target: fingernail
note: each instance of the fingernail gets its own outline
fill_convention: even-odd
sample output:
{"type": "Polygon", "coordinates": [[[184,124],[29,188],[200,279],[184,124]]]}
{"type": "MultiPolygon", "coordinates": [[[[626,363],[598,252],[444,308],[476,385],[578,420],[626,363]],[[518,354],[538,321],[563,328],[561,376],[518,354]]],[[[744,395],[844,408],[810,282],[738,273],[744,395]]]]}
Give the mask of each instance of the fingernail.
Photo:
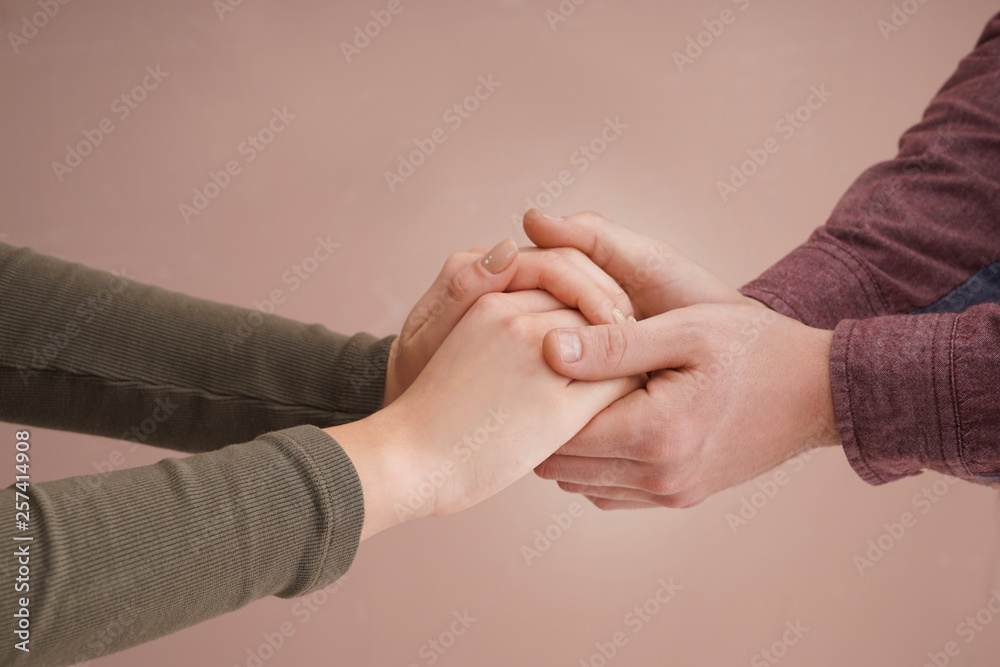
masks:
{"type": "Polygon", "coordinates": [[[490,251],[483,256],[482,260],[482,264],[490,273],[497,274],[508,268],[518,253],[518,248],[516,243],[513,238],[508,238],[494,246],[490,251]]]}
{"type": "Polygon", "coordinates": [[[556,217],[543,212],[537,208],[532,208],[528,210],[527,215],[535,218],[539,217],[543,217],[548,220],[555,222],[559,222],[565,219],[561,217],[556,217]]]}
{"type": "Polygon", "coordinates": [[[579,361],[582,356],[582,345],[581,340],[578,334],[572,331],[559,330],[558,335],[562,361],[566,363],[573,363],[579,361]]]}
{"type": "Polygon", "coordinates": [[[615,322],[620,324],[626,322],[627,320],[623,312],[618,308],[616,307],[612,309],[612,316],[615,322]]]}
{"type": "Polygon", "coordinates": [[[636,323],[637,321],[637,319],[633,316],[629,316],[626,320],[630,323],[636,323]]]}

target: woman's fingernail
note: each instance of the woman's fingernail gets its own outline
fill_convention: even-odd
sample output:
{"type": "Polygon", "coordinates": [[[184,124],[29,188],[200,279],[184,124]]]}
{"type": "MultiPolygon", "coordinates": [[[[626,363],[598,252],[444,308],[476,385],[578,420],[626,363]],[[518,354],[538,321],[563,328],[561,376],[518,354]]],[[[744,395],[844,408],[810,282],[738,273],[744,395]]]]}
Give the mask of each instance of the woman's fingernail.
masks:
{"type": "Polygon", "coordinates": [[[580,337],[576,332],[571,331],[559,330],[558,336],[562,361],[566,363],[573,363],[579,361],[582,356],[582,345],[580,337]]]}
{"type": "Polygon", "coordinates": [[[553,216],[543,212],[542,215],[547,219],[554,222],[559,222],[564,220],[564,218],[563,217],[559,217],[553,216]]]}
{"type": "Polygon", "coordinates": [[[629,316],[626,320],[630,323],[636,323],[637,321],[637,319],[633,316],[629,316]]]}
{"type": "Polygon", "coordinates": [[[623,312],[618,308],[616,307],[612,309],[612,316],[615,322],[620,324],[626,322],[627,320],[623,312]]]}
{"type": "Polygon", "coordinates": [[[514,239],[508,238],[494,246],[489,252],[484,255],[481,261],[483,266],[492,274],[497,274],[508,268],[518,253],[518,248],[514,239]]]}

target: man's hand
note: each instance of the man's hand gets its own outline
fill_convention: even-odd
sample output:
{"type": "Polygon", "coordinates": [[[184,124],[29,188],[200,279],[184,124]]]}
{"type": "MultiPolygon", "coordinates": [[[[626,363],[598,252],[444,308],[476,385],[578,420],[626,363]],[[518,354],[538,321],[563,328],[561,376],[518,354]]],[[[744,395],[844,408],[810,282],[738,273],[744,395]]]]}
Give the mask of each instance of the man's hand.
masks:
{"type": "Polygon", "coordinates": [[[832,402],[829,367],[832,332],[809,327],[758,305],[706,305],[685,307],[632,324],[560,329],[547,333],[542,350],[551,368],[570,378],[588,380],[621,377],[652,370],[646,387],[632,392],[602,412],[572,440],[535,470],[541,477],[558,480],[563,489],[585,495],[603,510],[652,506],[689,507],[722,490],[751,479],[811,447],[840,444],[832,402]]]}
{"type": "Polygon", "coordinates": [[[573,248],[585,254],[599,267],[623,286],[637,312],[636,317],[640,319],[662,313],[672,309],[699,303],[758,303],[747,298],[703,268],[677,252],[671,245],[637,234],[593,212],[580,213],[563,219],[550,218],[533,208],[524,215],[523,224],[526,234],[539,248],[573,248]]]}
{"type": "Polygon", "coordinates": [[[535,470],[541,477],[558,480],[562,488],[587,495],[596,505],[605,509],[655,506],[688,507],[714,493],[756,476],[809,447],[839,443],[830,393],[829,363],[832,332],[813,329],[775,313],[731,287],[669,246],[621,227],[593,212],[554,220],[533,209],[524,216],[524,231],[540,247],[568,246],[580,250],[625,288],[641,321],[636,324],[604,326],[549,333],[545,340],[545,355],[552,368],[570,378],[593,379],[650,372],[648,383],[600,413],[585,429],[535,470]]]}
{"type": "Polygon", "coordinates": [[[569,248],[546,250],[530,248],[519,251],[513,239],[507,239],[490,250],[480,249],[454,255],[447,260],[435,282],[416,305],[404,324],[401,335],[392,342],[386,373],[383,406],[389,405],[410,386],[451,331],[478,299],[488,293],[541,289],[547,291],[569,307],[577,309],[593,324],[624,322],[634,314],[629,298],[619,285],[580,251],[569,248]]]}

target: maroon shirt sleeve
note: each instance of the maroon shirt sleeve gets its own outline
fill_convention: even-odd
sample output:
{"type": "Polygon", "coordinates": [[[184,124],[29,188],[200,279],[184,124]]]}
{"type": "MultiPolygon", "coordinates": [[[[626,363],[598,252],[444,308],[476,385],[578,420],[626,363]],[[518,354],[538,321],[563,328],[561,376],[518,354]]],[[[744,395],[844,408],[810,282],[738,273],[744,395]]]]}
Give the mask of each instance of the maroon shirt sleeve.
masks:
{"type": "Polygon", "coordinates": [[[959,314],[948,312],[996,299],[1000,254],[1000,17],[992,18],[976,47],[932,101],[921,122],[902,135],[898,157],[868,169],[843,196],[825,226],[816,230],[809,239],[741,291],[806,324],[835,330],[831,364],[834,402],[844,447],[853,468],[866,480],[876,485],[930,469],[984,483],[1000,483],[1000,304],[977,305],[959,314]]]}

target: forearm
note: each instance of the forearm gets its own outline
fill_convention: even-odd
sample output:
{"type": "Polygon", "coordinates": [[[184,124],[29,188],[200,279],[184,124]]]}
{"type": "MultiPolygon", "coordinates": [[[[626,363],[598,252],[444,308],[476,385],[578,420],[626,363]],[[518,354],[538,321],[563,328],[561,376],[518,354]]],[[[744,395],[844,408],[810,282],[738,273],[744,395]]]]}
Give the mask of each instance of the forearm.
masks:
{"type": "Polygon", "coordinates": [[[275,316],[182,295],[72,263],[0,244],[0,388],[5,399],[0,403],[0,420],[127,439],[196,453],[251,439],[262,433],[307,423],[323,426],[356,420],[380,408],[390,339],[379,340],[365,334],[348,337],[333,333],[319,325],[306,325],[275,316]]]}
{"type": "MultiPolygon", "coordinates": [[[[740,291],[759,300],[778,311],[810,325],[833,329],[842,319],[861,319],[910,312],[936,303],[982,270],[987,278],[1000,276],[1000,265],[988,270],[1000,257],[1000,15],[991,20],[974,52],[968,56],[930,104],[922,121],[903,135],[896,158],[868,169],[843,196],[825,226],[816,230],[809,240],[740,291]]],[[[988,289],[974,289],[944,305],[952,312],[988,300],[992,294],[988,289]]]]}
{"type": "Polygon", "coordinates": [[[895,316],[859,321],[842,321],[835,330],[831,362],[831,379],[838,423],[845,450],[853,467],[863,479],[876,485],[930,469],[980,483],[1000,483],[1000,397],[997,393],[997,380],[1000,376],[1000,305],[982,305],[958,314],[895,316]]]}
{"type": "MultiPolygon", "coordinates": [[[[2,664],[68,664],[128,648],[236,609],[265,596],[293,597],[323,588],[342,576],[353,560],[364,516],[360,484],[350,461],[335,441],[316,427],[304,426],[268,434],[250,442],[181,459],[165,459],[156,465],[31,485],[31,533],[30,551],[30,590],[15,593],[13,586],[4,587],[0,600],[5,617],[12,618],[19,597],[29,598],[31,629],[30,654],[15,649],[9,640],[3,648],[2,664]]],[[[7,516],[8,544],[13,527],[13,487],[0,491],[7,516]]]]}

